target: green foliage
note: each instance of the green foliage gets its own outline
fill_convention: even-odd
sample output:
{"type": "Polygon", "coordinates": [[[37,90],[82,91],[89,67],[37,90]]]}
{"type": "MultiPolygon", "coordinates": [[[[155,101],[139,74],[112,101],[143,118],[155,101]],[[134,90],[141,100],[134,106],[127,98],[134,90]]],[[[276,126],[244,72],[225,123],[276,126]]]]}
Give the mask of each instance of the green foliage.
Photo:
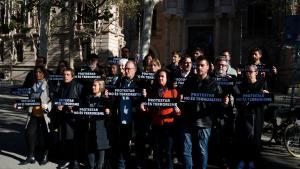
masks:
{"type": "Polygon", "coordinates": [[[21,27],[21,31],[20,29],[21,33],[25,34],[28,33],[29,33],[32,28],[30,27],[21,27]]]}
{"type": "Polygon", "coordinates": [[[112,18],[113,18],[113,14],[111,13],[111,9],[113,5],[117,6],[121,14],[125,14],[129,17],[134,17],[139,10],[140,2],[140,0],[85,0],[85,10],[83,16],[83,20],[90,22],[97,20],[101,20],[108,21],[112,18]],[[100,7],[100,12],[96,10],[100,7]]]}
{"type": "Polygon", "coordinates": [[[109,8],[106,7],[103,11],[102,15],[99,13],[97,13],[98,16],[94,19],[104,20],[108,22],[111,17],[112,19],[113,15],[110,11],[109,8]]]}
{"type": "Polygon", "coordinates": [[[141,0],[113,0],[117,2],[120,10],[120,14],[121,13],[129,17],[129,18],[133,18],[137,16],[135,15],[139,12],[141,4],[141,0]]]}
{"type": "MultiPolygon", "coordinates": [[[[25,0],[12,0],[15,4],[13,8],[15,14],[11,16],[11,23],[8,25],[1,25],[1,32],[9,32],[15,29],[22,32],[27,32],[31,29],[24,26],[24,12],[30,11],[32,15],[38,15],[38,10],[41,6],[43,7],[50,8],[51,13],[54,19],[52,21],[51,26],[63,26],[58,22],[63,22],[66,20],[62,18],[66,18],[74,9],[69,7],[70,2],[75,0],[49,0],[49,3],[46,7],[45,4],[41,4],[44,1],[40,0],[27,0],[25,5],[25,0]],[[58,14],[56,9],[60,9],[60,13],[58,14]]],[[[77,2],[81,3],[84,10],[76,14],[77,18],[82,20],[86,24],[91,24],[95,21],[102,20],[106,22],[110,22],[114,15],[111,10],[113,6],[116,6],[120,14],[124,14],[128,17],[135,17],[137,12],[139,11],[140,5],[140,0],[77,0],[77,2]]],[[[8,2],[4,0],[0,0],[0,4],[5,5],[3,4],[8,2]]]]}

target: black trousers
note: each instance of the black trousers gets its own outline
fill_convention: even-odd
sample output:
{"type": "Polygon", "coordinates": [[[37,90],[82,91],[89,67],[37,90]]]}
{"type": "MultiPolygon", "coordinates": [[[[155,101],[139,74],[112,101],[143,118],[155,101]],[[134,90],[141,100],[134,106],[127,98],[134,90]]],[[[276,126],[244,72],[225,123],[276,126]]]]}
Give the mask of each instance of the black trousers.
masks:
{"type": "Polygon", "coordinates": [[[251,113],[244,113],[241,115],[237,117],[237,137],[238,147],[237,154],[240,158],[244,158],[244,160],[255,160],[259,157],[261,148],[261,137],[263,121],[263,116],[262,112],[258,111],[251,113]]]}
{"type": "Polygon", "coordinates": [[[28,155],[29,155],[33,156],[35,153],[35,149],[38,144],[42,153],[46,152],[48,149],[49,145],[47,140],[48,140],[49,136],[46,123],[44,119],[44,117],[37,117],[31,116],[30,120],[27,126],[25,133],[26,141],[28,149],[28,155]]]}

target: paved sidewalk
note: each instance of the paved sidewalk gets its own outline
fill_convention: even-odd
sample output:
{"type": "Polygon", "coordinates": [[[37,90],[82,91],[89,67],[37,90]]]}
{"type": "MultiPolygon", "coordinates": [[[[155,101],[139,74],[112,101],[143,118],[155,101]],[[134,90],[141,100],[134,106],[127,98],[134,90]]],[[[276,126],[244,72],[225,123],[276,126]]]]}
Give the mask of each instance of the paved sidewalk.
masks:
{"type": "Polygon", "coordinates": [[[14,110],[13,105],[14,101],[21,98],[17,96],[11,96],[7,93],[9,93],[9,89],[5,88],[0,88],[0,169],[56,169],[57,164],[49,162],[45,166],[41,166],[37,163],[33,164],[29,164],[24,166],[17,165],[26,158],[26,148],[25,144],[24,133],[23,133],[27,115],[25,112],[21,111],[14,110]]]}

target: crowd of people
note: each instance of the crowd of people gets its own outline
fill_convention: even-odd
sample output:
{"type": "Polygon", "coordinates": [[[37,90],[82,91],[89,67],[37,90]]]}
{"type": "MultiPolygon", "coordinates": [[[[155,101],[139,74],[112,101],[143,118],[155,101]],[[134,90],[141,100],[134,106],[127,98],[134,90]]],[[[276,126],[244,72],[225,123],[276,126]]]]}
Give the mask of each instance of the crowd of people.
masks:
{"type": "Polygon", "coordinates": [[[269,67],[261,62],[263,51],[257,47],[251,51],[249,63],[234,69],[230,64],[230,51],[224,50],[213,62],[206,57],[203,49],[197,47],[191,55],[182,55],[178,50],[171,53],[171,64],[163,67],[159,59],[150,53],[145,57],[140,68],[135,60],[130,58],[128,48],[124,47],[120,58],[110,63],[108,67],[98,65],[99,57],[93,53],[88,57],[87,66],[76,72],[68,67],[68,63],[64,60],[60,61],[55,74],[46,69],[46,57],[37,57],[35,69],[29,72],[23,85],[24,88],[31,88],[30,99],[40,99],[40,106],[31,106],[27,109],[29,113],[25,131],[25,136],[28,150],[27,157],[20,165],[37,162],[37,154],[42,154],[38,161],[42,166],[48,162],[48,157],[52,150],[55,158],[58,162],[58,169],[70,168],[77,169],[84,166],[89,169],[102,169],[106,168],[121,169],[140,169],[149,168],[146,162],[149,154],[153,153],[153,165],[155,169],[173,169],[174,159],[182,163],[184,169],[206,169],[208,158],[217,158],[221,168],[253,169],[257,167],[257,161],[260,153],[265,102],[252,101],[246,97],[255,98],[258,93],[260,98],[267,97],[271,90],[270,86],[277,77],[277,67],[269,67]],[[218,152],[219,156],[209,156],[208,151],[209,147],[213,147],[218,152]],[[85,72],[86,77],[79,78],[78,72],[85,72]],[[135,160],[131,160],[133,154],[135,154],[135,160]],[[68,104],[68,100],[72,102],[77,104],[68,104]]]}

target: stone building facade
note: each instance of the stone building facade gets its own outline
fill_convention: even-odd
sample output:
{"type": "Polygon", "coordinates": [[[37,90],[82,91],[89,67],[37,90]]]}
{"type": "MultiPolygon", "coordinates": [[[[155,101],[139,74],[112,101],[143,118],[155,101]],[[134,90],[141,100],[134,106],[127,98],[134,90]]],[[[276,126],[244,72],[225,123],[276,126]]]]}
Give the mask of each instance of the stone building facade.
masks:
{"type": "MultiPolygon", "coordinates": [[[[255,47],[261,47],[264,51],[265,63],[276,65],[282,73],[284,77],[289,74],[289,70],[284,70],[289,65],[281,66],[282,60],[287,60],[282,48],[285,12],[283,12],[286,7],[285,1],[278,1],[268,0],[264,1],[258,0],[251,1],[247,0],[161,0],[155,7],[153,11],[151,40],[150,45],[150,50],[162,61],[163,65],[167,65],[170,61],[170,53],[175,50],[189,53],[195,47],[203,47],[212,61],[214,57],[219,55],[222,50],[227,49],[232,52],[232,65],[236,66],[241,63],[246,63],[249,54],[249,50],[255,47]]],[[[141,26],[143,25],[142,14],[135,19],[124,19],[116,6],[111,8],[114,17],[114,21],[110,23],[99,21],[92,23],[86,23],[83,21],[77,20],[75,28],[75,38],[74,42],[75,48],[75,66],[83,63],[88,53],[97,53],[103,58],[106,56],[118,56],[120,53],[120,48],[126,45],[132,50],[132,53],[138,53],[140,45],[140,40],[141,26]],[[98,31],[97,35],[93,35],[93,31],[87,31],[96,28],[106,28],[98,31]]],[[[36,47],[38,36],[38,17],[29,13],[25,15],[27,24],[33,28],[30,33],[24,34],[20,32],[16,32],[8,34],[0,33],[0,52],[1,56],[0,65],[0,71],[11,70],[13,79],[22,79],[27,71],[33,67],[37,51],[36,47]],[[14,42],[18,48],[12,48],[14,42]],[[24,57],[17,57],[21,52],[24,57]],[[13,50],[16,55],[11,55],[13,50]]],[[[69,37],[67,25],[58,23],[56,28],[52,30],[48,51],[48,67],[54,68],[58,61],[62,59],[69,60],[69,37]]],[[[5,5],[0,6],[0,25],[9,23],[9,19],[10,9],[5,5]]],[[[67,21],[68,17],[57,16],[58,21],[67,21]]],[[[288,63],[294,63],[290,59],[288,63]]],[[[76,10],[80,10],[79,5],[76,10]]]]}
{"type": "MultiPolygon", "coordinates": [[[[83,20],[77,19],[74,28],[74,39],[70,42],[74,44],[74,50],[73,55],[75,68],[84,64],[89,53],[94,53],[98,54],[100,59],[109,56],[119,56],[119,49],[125,45],[123,31],[123,22],[117,6],[110,6],[110,12],[114,15],[109,21],[99,20],[92,23],[88,23],[83,20]]],[[[26,18],[24,23],[30,30],[25,33],[20,30],[15,29],[5,33],[1,28],[0,38],[0,53],[1,57],[0,64],[0,72],[5,72],[5,79],[22,80],[26,74],[27,71],[31,70],[34,65],[38,53],[39,43],[39,24],[38,15],[36,15],[37,9],[30,12],[22,14],[26,18]]],[[[69,17],[58,8],[52,8],[50,15],[51,25],[48,44],[48,53],[47,60],[49,69],[55,70],[59,60],[70,61],[69,50],[70,37],[68,23],[69,17]]],[[[8,4],[0,4],[0,26],[2,27],[11,23],[11,16],[13,15],[18,16],[11,7],[15,4],[8,3],[8,4]]],[[[83,12],[84,8],[81,3],[77,3],[75,9],[78,13],[83,12]]]]}
{"type": "MultiPolygon", "coordinates": [[[[288,4],[287,1],[278,1],[268,0],[264,1],[256,0],[252,1],[246,0],[161,0],[155,7],[153,11],[152,26],[152,32],[150,45],[150,49],[161,61],[163,65],[169,64],[171,60],[170,56],[172,51],[180,51],[183,53],[190,53],[196,47],[200,47],[206,49],[206,55],[212,60],[217,56],[225,49],[231,51],[232,55],[231,64],[235,67],[241,64],[247,64],[251,48],[258,47],[263,48],[263,62],[270,65],[274,65],[278,68],[281,86],[284,90],[290,87],[292,79],[299,74],[299,51],[297,56],[294,51],[298,47],[291,47],[285,44],[285,24],[286,16],[295,14],[295,4],[288,4]],[[289,13],[288,9],[292,10],[289,13]]],[[[132,50],[138,51],[139,47],[139,32],[141,29],[136,25],[142,25],[142,19],[138,19],[134,21],[129,21],[129,26],[131,30],[125,33],[125,38],[132,50]]],[[[300,83],[299,78],[296,83],[300,83]]]]}
{"type": "MultiPolygon", "coordinates": [[[[150,50],[166,65],[170,62],[170,55],[171,51],[178,50],[184,53],[189,52],[195,47],[201,47],[206,49],[207,55],[212,59],[220,54],[222,50],[227,49],[232,52],[232,64],[236,66],[247,61],[249,49],[258,46],[264,48],[268,56],[272,56],[269,60],[273,62],[272,58],[277,55],[279,42],[278,35],[282,29],[282,13],[269,10],[269,1],[225,0],[163,0],[155,6],[153,16],[151,44],[150,50]]],[[[139,45],[138,32],[139,30],[137,26],[141,20],[136,20],[134,24],[131,20],[130,28],[134,28],[125,36],[132,49],[137,51],[139,45]]]]}

